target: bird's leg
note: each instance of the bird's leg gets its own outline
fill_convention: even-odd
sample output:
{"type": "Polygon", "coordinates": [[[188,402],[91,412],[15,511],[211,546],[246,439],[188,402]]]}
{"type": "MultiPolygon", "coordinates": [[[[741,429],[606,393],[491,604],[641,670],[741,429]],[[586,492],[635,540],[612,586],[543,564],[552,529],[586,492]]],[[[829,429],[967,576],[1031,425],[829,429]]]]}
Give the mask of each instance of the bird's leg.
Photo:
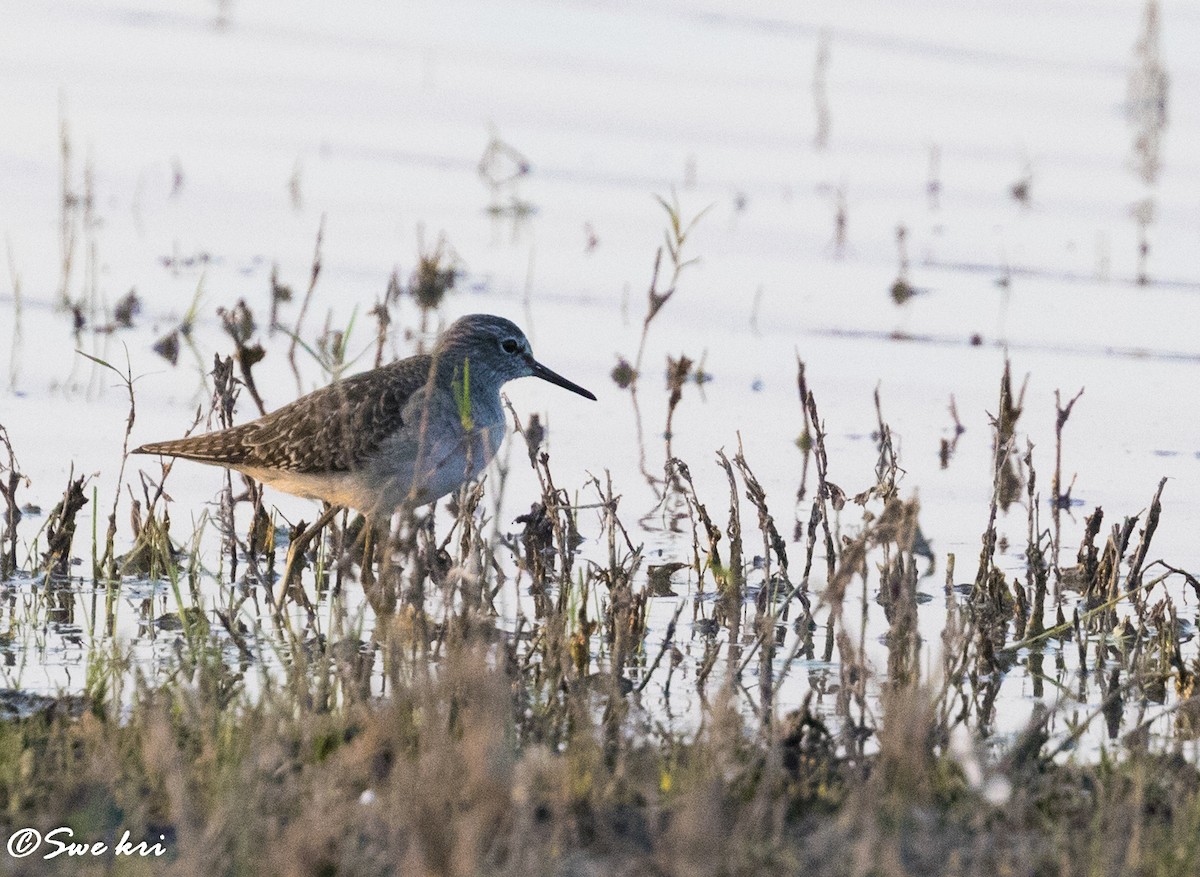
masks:
{"type": "Polygon", "coordinates": [[[363,528],[361,536],[363,543],[361,571],[361,582],[364,590],[373,588],[375,584],[374,557],[376,550],[376,543],[374,527],[372,522],[368,520],[363,528]]]}
{"type": "Polygon", "coordinates": [[[294,536],[289,545],[285,567],[281,580],[281,586],[277,604],[281,607],[293,579],[298,579],[301,568],[301,560],[309,545],[342,509],[338,506],[329,506],[317,520],[298,535],[294,536]]]}

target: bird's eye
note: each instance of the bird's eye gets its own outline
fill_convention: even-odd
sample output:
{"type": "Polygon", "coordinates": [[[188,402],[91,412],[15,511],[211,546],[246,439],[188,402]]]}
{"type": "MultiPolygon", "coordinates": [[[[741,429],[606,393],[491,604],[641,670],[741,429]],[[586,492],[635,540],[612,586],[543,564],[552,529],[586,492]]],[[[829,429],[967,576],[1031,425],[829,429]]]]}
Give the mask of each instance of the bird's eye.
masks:
{"type": "Polygon", "coordinates": [[[517,354],[520,348],[518,343],[515,339],[509,338],[501,341],[501,346],[503,351],[509,354],[517,354]]]}

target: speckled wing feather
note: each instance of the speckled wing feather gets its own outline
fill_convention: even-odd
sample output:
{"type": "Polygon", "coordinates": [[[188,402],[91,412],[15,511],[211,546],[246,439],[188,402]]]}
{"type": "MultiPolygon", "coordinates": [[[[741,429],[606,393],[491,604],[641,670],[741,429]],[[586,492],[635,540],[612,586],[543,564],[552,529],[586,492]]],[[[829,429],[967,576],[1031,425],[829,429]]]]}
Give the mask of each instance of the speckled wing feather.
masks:
{"type": "Polygon", "coordinates": [[[427,383],[431,361],[429,356],[417,356],[373,370],[324,387],[257,420],[225,430],[184,439],[147,444],[137,449],[135,453],[156,453],[236,467],[256,467],[306,473],[350,471],[360,467],[380,444],[403,427],[402,409],[410,397],[427,383]]]}

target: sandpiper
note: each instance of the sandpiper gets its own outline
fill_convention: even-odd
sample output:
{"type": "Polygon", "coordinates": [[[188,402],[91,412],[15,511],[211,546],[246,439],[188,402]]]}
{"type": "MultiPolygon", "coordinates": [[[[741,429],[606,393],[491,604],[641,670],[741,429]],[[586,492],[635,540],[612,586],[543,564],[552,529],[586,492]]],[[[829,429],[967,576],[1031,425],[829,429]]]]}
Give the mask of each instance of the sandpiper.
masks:
{"type": "Polygon", "coordinates": [[[506,422],[499,394],[502,384],[519,377],[536,376],[595,401],[595,395],[535,361],[525,334],[512,321],[493,315],[477,314],[461,317],[444,332],[429,355],[417,355],[328,385],[252,422],[199,436],[143,445],[133,453],[167,455],[235,469],[277,489],[359,511],[376,523],[385,522],[398,507],[429,504],[476,477],[494,456],[504,436],[506,422]]]}

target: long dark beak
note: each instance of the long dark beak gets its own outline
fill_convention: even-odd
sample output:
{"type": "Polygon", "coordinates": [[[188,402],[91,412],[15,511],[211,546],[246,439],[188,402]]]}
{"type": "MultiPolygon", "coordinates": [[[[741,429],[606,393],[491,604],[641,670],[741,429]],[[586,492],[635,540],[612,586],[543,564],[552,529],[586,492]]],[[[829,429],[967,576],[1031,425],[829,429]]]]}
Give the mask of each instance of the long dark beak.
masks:
{"type": "Polygon", "coordinates": [[[576,393],[588,399],[596,401],[595,395],[589,391],[563,377],[530,357],[528,363],[532,371],[532,375],[576,393]]]}

